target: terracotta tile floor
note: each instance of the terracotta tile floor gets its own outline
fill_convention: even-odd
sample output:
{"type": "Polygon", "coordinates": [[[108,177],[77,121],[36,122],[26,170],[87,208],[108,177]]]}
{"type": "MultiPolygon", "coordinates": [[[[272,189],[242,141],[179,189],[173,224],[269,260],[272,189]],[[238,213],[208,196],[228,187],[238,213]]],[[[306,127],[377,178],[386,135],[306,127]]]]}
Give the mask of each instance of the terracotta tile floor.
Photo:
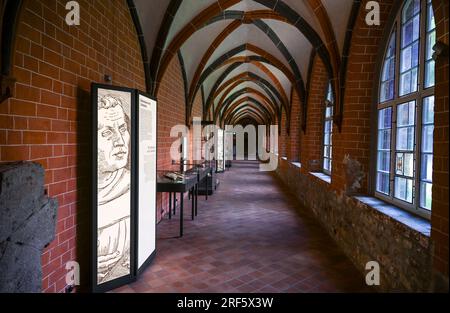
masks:
{"type": "Polygon", "coordinates": [[[258,162],[233,162],[231,170],[219,175],[221,183],[216,193],[206,201],[203,196],[199,197],[198,216],[195,221],[190,221],[190,201],[185,203],[185,231],[183,239],[178,238],[179,214],[171,220],[165,218],[157,227],[158,236],[157,243],[158,252],[153,264],[141,275],[138,281],[118,289],[113,292],[229,292],[234,293],[245,292],[364,292],[368,290],[364,283],[364,278],[305,209],[300,208],[293,197],[286,193],[271,174],[258,172],[258,162]]]}

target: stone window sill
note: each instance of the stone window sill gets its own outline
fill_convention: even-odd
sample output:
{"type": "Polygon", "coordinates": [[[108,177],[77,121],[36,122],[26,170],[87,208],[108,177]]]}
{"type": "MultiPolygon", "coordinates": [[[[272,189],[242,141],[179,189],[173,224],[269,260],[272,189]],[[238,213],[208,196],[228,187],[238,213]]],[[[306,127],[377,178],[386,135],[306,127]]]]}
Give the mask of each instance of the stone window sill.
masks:
{"type": "Polygon", "coordinates": [[[310,172],[310,174],[329,184],[331,184],[331,176],[325,174],[320,172],[310,172]]]}
{"type": "Polygon", "coordinates": [[[296,167],[301,168],[302,167],[300,162],[291,162],[293,166],[294,165],[296,167]]]}
{"type": "Polygon", "coordinates": [[[406,226],[430,238],[431,226],[430,222],[424,218],[415,215],[400,208],[376,198],[373,197],[363,196],[354,197],[354,198],[372,208],[388,216],[406,226]]]}

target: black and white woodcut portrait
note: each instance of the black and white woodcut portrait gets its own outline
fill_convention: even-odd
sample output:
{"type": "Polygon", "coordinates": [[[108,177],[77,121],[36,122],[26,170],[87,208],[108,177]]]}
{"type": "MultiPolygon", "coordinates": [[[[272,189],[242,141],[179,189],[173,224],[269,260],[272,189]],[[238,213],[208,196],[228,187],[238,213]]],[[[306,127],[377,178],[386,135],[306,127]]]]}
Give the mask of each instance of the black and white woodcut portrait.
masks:
{"type": "Polygon", "coordinates": [[[105,283],[127,275],[131,273],[130,265],[131,261],[130,252],[131,231],[130,227],[131,205],[131,161],[132,157],[131,142],[131,105],[132,93],[98,88],[97,106],[97,226],[97,284],[105,283]]]}

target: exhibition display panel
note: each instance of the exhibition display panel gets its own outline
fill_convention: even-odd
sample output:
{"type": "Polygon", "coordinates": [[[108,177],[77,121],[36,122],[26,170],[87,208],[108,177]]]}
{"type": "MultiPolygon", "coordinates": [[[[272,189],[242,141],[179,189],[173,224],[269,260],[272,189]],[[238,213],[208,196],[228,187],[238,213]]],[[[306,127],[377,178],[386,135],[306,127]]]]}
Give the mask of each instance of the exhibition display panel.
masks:
{"type": "Polygon", "coordinates": [[[98,129],[93,138],[93,170],[92,175],[93,185],[92,208],[92,291],[99,292],[110,290],[135,280],[139,272],[150,263],[156,252],[156,112],[157,104],[155,100],[137,90],[109,85],[92,84],[91,90],[93,113],[93,129],[98,129]]]}

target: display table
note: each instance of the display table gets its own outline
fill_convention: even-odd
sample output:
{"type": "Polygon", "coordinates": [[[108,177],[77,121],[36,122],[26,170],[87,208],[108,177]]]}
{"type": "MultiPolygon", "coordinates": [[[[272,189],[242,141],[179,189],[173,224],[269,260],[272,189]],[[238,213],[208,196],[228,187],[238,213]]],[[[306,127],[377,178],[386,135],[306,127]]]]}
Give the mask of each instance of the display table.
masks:
{"type": "MultiPolygon", "coordinates": [[[[183,235],[183,223],[184,197],[184,193],[185,193],[191,190],[197,189],[198,181],[198,175],[196,171],[191,173],[187,172],[183,180],[177,181],[172,180],[164,176],[164,173],[159,173],[157,177],[157,182],[156,186],[157,192],[165,192],[169,193],[169,218],[171,218],[172,212],[172,194],[174,194],[174,199],[176,198],[176,194],[179,193],[180,195],[180,237],[184,236],[183,235]]],[[[197,198],[194,191],[192,199],[192,220],[194,217],[195,209],[197,198]]],[[[174,207],[175,210],[175,204],[174,207]]]]}
{"type": "MultiPolygon", "coordinates": [[[[213,170],[211,167],[207,166],[203,167],[197,167],[198,177],[198,185],[196,191],[198,196],[199,192],[199,188],[208,178],[208,177],[213,170]]],[[[206,192],[205,195],[205,200],[208,200],[208,192],[206,192]]],[[[208,188],[208,186],[205,187],[208,188]]]]}
{"type": "Polygon", "coordinates": [[[208,199],[208,196],[213,194],[219,184],[219,180],[214,163],[216,162],[211,162],[211,166],[207,168],[209,168],[209,170],[205,179],[200,182],[198,186],[198,191],[199,195],[205,195],[206,199],[208,199]]]}
{"type": "MultiPolygon", "coordinates": [[[[211,168],[205,165],[196,165],[192,168],[190,169],[185,173],[190,174],[197,175],[197,185],[192,190],[192,191],[188,194],[194,198],[195,208],[195,216],[197,216],[198,212],[198,202],[199,186],[207,177],[211,170],[211,168]]],[[[194,213],[191,218],[194,219],[194,213]]],[[[208,200],[208,196],[206,196],[206,200],[208,200]]]]}

